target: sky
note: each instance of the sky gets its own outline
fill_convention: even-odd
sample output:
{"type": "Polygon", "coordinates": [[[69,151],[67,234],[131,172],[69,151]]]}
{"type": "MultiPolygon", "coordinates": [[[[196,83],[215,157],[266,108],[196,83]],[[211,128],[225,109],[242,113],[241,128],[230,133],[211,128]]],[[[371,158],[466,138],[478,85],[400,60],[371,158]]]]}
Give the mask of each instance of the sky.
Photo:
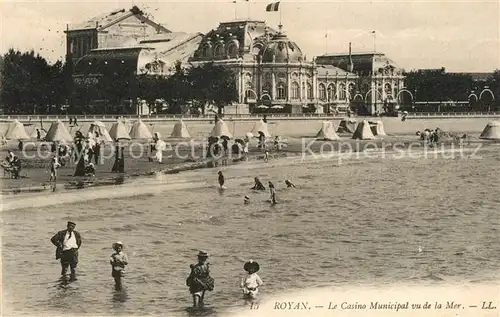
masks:
{"type": "MultiPolygon", "coordinates": [[[[350,41],[354,52],[375,50],[384,53],[403,69],[438,68],[445,67],[448,72],[489,72],[500,68],[500,2],[495,0],[485,1],[416,1],[368,1],[364,0],[320,1],[301,1],[283,0],[281,4],[281,14],[284,30],[292,40],[296,42],[309,59],[321,54],[347,52],[350,41]]],[[[11,47],[23,51],[33,49],[52,62],[63,58],[65,51],[65,25],[80,23],[100,14],[123,8],[130,9],[134,4],[152,16],[153,20],[173,31],[206,33],[217,26],[219,22],[248,18],[267,21],[269,25],[276,28],[280,20],[280,12],[265,12],[266,5],[273,1],[239,0],[234,4],[229,0],[205,1],[84,1],[52,1],[44,0],[32,1],[0,0],[0,54],[6,53],[11,47]]]]}

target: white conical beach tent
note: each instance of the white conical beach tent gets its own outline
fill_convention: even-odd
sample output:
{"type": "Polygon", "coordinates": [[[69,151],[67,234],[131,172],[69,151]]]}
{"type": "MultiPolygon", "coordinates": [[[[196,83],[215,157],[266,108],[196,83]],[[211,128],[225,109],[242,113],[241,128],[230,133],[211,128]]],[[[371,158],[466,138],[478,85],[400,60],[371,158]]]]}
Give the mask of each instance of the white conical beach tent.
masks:
{"type": "Polygon", "coordinates": [[[128,132],[128,130],[124,122],[119,120],[113,124],[109,132],[110,137],[114,140],[130,140],[131,138],[128,132]]]}
{"type": "Polygon", "coordinates": [[[480,136],[480,139],[496,140],[500,140],[500,122],[498,121],[492,121],[487,124],[480,136]]]}
{"type": "Polygon", "coordinates": [[[230,138],[234,138],[233,137],[228,128],[225,122],[221,119],[219,119],[215,124],[215,125],[210,134],[211,137],[220,137],[225,136],[230,138]]]}
{"type": "Polygon", "coordinates": [[[94,121],[90,126],[88,133],[89,134],[93,135],[95,138],[95,132],[98,132],[99,134],[100,139],[105,142],[112,142],[113,140],[110,135],[105,126],[103,122],[98,121],[94,121]]]}
{"type": "Polygon", "coordinates": [[[258,136],[260,131],[261,132],[263,133],[265,137],[271,137],[271,135],[268,130],[268,124],[266,123],[262,120],[261,120],[256,123],[251,131],[252,134],[258,136]]]}
{"type": "Polygon", "coordinates": [[[73,138],[68,130],[63,123],[59,120],[55,121],[57,122],[52,123],[45,137],[45,140],[53,142],[72,142],[73,138]]]}
{"type": "Polygon", "coordinates": [[[4,137],[8,140],[22,140],[29,139],[29,137],[25,129],[23,124],[17,120],[15,120],[10,123],[7,131],[4,137]]]}
{"type": "Polygon", "coordinates": [[[374,136],[387,136],[387,134],[385,132],[383,122],[380,120],[379,120],[375,122],[369,122],[370,124],[370,129],[371,129],[374,136]]]}
{"type": "Polygon", "coordinates": [[[375,137],[372,132],[370,128],[369,122],[367,120],[363,120],[363,121],[359,123],[354,133],[352,138],[355,139],[365,140],[366,139],[375,139],[375,137]]]}
{"type": "Polygon", "coordinates": [[[317,133],[316,138],[318,140],[339,140],[340,138],[336,133],[332,122],[328,121],[323,121],[321,130],[317,133]]]}
{"type": "Polygon", "coordinates": [[[182,120],[179,120],[175,125],[171,134],[171,137],[174,138],[190,138],[190,135],[185,124],[182,120]]]}
{"type": "Polygon", "coordinates": [[[153,136],[151,132],[145,123],[141,120],[137,120],[133,124],[129,134],[132,139],[148,139],[148,140],[153,138],[153,136]]]}

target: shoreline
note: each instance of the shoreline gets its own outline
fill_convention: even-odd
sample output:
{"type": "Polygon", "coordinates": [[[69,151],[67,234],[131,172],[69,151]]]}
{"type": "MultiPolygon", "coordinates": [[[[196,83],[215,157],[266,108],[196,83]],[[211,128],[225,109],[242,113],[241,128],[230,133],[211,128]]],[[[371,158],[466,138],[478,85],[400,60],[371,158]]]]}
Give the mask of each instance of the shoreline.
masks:
{"type": "MultiPolygon", "coordinates": [[[[321,153],[325,157],[339,157],[354,153],[376,153],[382,151],[392,153],[408,151],[414,151],[413,146],[418,145],[418,151],[428,150],[432,153],[439,153],[440,150],[453,149],[457,146],[461,148],[474,148],[477,144],[494,145],[499,143],[480,140],[470,140],[458,143],[451,141],[444,140],[435,148],[425,146],[422,141],[415,138],[401,137],[388,137],[383,139],[367,140],[356,140],[320,141],[313,139],[301,139],[301,148],[298,147],[297,140],[290,142],[289,146],[280,151],[269,153],[269,160],[273,162],[288,158],[292,159],[300,157],[304,160],[308,160],[321,153]],[[304,142],[309,142],[311,146],[304,151],[304,142]],[[323,151],[326,144],[329,151],[326,156],[323,151]],[[348,151],[341,145],[349,145],[348,151]]],[[[142,179],[150,179],[155,176],[164,175],[179,174],[184,172],[214,168],[220,168],[248,163],[264,163],[264,154],[259,150],[253,150],[241,159],[228,160],[226,165],[213,166],[214,161],[220,162],[222,159],[215,160],[209,159],[164,163],[148,169],[115,174],[111,176],[81,177],[71,177],[65,182],[56,183],[58,188],[58,192],[70,192],[77,190],[107,186],[118,186],[142,179]]],[[[3,180],[0,195],[7,196],[25,193],[34,194],[53,190],[51,184],[46,181],[42,182],[38,185],[31,185],[16,187],[6,187],[3,180]]],[[[33,168],[40,173],[44,168],[33,168]]]]}

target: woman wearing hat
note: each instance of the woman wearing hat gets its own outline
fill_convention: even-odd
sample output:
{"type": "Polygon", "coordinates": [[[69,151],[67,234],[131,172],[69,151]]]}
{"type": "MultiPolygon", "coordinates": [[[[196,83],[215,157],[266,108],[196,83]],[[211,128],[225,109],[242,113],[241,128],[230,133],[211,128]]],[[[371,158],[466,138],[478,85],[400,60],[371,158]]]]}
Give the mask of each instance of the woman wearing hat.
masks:
{"type": "Polygon", "coordinates": [[[116,251],[111,256],[110,263],[112,267],[112,275],[115,281],[115,289],[120,290],[122,286],[121,279],[125,272],[125,267],[128,263],[128,259],[126,254],[122,251],[123,249],[123,242],[116,242],[112,244],[112,248],[116,251]]]}
{"type": "Polygon", "coordinates": [[[208,253],[204,251],[199,251],[198,256],[198,263],[194,265],[190,265],[191,272],[186,281],[187,286],[188,286],[193,298],[193,308],[199,308],[203,307],[204,303],[203,304],[204,296],[206,291],[212,291],[214,288],[214,279],[210,276],[209,263],[205,261],[207,261],[208,257],[208,253]]]}
{"type": "Polygon", "coordinates": [[[257,273],[259,271],[260,267],[258,263],[254,261],[250,260],[244,264],[244,269],[248,274],[242,279],[241,283],[241,287],[244,295],[251,298],[255,298],[258,293],[258,287],[264,284],[263,283],[260,277],[257,273]]]}

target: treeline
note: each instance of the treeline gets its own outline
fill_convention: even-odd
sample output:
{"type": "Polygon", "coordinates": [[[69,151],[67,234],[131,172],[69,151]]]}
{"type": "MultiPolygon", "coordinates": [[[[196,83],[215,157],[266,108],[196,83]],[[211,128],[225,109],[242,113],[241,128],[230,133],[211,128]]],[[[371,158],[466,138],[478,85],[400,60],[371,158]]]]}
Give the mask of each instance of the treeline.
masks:
{"type": "MultiPolygon", "coordinates": [[[[471,75],[467,74],[446,73],[444,68],[436,70],[420,70],[405,73],[406,78],[405,80],[407,89],[411,91],[416,101],[431,102],[464,101],[468,101],[472,90],[479,96],[480,92],[487,86],[493,91],[496,100],[500,95],[500,71],[496,70],[491,77],[483,81],[474,81],[471,75]]],[[[483,103],[494,103],[490,96],[485,94],[485,98],[482,99],[483,103]]]]}
{"type": "Polygon", "coordinates": [[[0,83],[1,84],[0,99],[3,106],[3,111],[8,114],[15,113],[20,114],[51,113],[51,105],[61,105],[67,102],[67,98],[70,91],[71,78],[71,74],[67,72],[67,68],[60,60],[53,64],[49,64],[46,59],[32,51],[23,53],[11,49],[3,57],[0,83]]]}
{"type": "Polygon", "coordinates": [[[133,72],[116,69],[104,69],[97,82],[87,81],[75,82],[72,75],[72,64],[58,61],[53,64],[48,63],[46,59],[32,51],[24,53],[11,49],[3,57],[0,66],[0,103],[5,114],[85,114],[108,113],[117,114],[134,113],[137,100],[146,100],[148,104],[158,106],[152,111],[178,114],[185,110],[186,105],[195,109],[205,109],[204,105],[209,104],[216,105],[221,113],[223,107],[238,100],[236,81],[232,71],[209,63],[187,69],[182,68],[180,63],[176,63],[172,74],[168,77],[160,76],[135,75],[133,72]],[[165,110],[163,104],[167,105],[165,110]]]}

